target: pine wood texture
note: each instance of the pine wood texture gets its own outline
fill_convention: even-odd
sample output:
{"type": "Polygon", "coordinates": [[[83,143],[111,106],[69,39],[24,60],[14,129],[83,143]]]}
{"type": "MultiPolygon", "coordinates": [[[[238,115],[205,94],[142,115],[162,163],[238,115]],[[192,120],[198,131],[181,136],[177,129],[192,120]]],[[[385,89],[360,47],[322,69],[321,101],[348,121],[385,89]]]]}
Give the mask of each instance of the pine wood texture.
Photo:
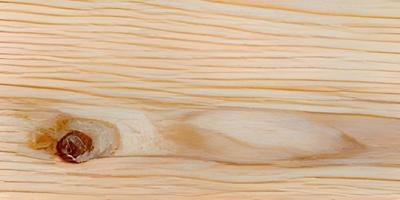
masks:
{"type": "Polygon", "coordinates": [[[400,198],[400,0],[342,0],[322,1],[300,0],[142,0],[95,0],[91,1],[65,0],[56,1],[26,0],[0,1],[0,199],[28,200],[176,199],[255,199],[287,200],[291,199],[380,200],[395,200],[400,198]],[[114,156],[94,160],[81,164],[65,163],[44,152],[31,150],[26,144],[30,133],[36,128],[61,113],[106,121],[117,126],[121,135],[121,145],[114,156]]]}

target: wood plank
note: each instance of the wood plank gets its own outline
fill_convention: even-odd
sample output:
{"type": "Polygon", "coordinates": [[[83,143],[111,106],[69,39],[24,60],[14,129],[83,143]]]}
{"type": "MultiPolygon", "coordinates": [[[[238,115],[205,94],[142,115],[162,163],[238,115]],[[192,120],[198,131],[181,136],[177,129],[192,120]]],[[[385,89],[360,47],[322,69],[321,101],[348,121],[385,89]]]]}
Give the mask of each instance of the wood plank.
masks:
{"type": "Polygon", "coordinates": [[[395,200],[400,198],[400,68],[400,2],[388,0],[277,1],[273,0],[170,0],[128,1],[122,0],[74,1],[13,0],[0,2],[0,199],[161,199],[347,199],[395,200]],[[66,163],[44,151],[34,150],[28,147],[29,135],[44,123],[60,113],[109,122],[118,127],[121,135],[120,147],[113,156],[92,160],[79,164],[66,163]]]}

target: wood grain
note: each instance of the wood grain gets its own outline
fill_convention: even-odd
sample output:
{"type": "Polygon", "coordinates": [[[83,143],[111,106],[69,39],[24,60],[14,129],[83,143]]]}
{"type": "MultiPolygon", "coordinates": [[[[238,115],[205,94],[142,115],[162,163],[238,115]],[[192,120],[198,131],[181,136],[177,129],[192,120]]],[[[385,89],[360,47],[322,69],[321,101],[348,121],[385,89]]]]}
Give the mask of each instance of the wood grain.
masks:
{"type": "Polygon", "coordinates": [[[123,0],[68,1],[14,0],[0,2],[0,199],[97,199],[276,199],[394,200],[400,197],[400,2],[395,0],[334,0],[330,1],[284,0],[210,0],[206,1],[152,0],[147,1],[123,0]],[[26,144],[27,138],[34,128],[60,113],[102,120],[115,124],[121,132],[121,146],[114,156],[74,165],[62,162],[47,153],[29,149],[26,144]]]}

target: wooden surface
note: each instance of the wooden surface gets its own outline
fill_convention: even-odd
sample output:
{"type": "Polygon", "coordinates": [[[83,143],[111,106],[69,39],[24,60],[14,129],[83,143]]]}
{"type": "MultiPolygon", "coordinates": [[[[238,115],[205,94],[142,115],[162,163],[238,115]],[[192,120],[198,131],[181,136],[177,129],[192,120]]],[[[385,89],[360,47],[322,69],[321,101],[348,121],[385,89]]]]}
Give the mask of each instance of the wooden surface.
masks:
{"type": "Polygon", "coordinates": [[[77,1],[17,0],[0,2],[0,199],[26,200],[61,199],[69,200],[128,199],[266,199],[278,200],[301,199],[392,200],[400,198],[400,0],[334,0],[330,1],[284,0],[183,0],[115,1],[111,0],[77,1]],[[37,126],[61,112],[76,116],[102,120],[115,124],[121,132],[121,146],[114,156],[77,164],[64,163],[46,153],[29,149],[26,145],[27,137],[37,126]]]}

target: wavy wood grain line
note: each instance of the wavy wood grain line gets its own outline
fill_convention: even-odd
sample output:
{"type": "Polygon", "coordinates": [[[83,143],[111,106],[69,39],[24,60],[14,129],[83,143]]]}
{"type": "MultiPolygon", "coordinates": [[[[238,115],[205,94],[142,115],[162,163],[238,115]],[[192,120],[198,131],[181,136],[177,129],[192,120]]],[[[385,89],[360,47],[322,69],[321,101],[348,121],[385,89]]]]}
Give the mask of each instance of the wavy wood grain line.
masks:
{"type": "Polygon", "coordinates": [[[196,0],[182,1],[100,0],[96,1],[74,0],[51,1],[29,0],[0,1],[0,199],[87,199],[122,200],[136,198],[147,199],[273,199],[395,200],[400,198],[400,120],[400,58],[400,2],[388,0],[341,0],[312,2],[305,0],[286,1],[264,0],[196,0]],[[65,163],[45,152],[31,150],[26,144],[29,134],[45,121],[61,113],[67,113],[76,116],[103,120],[115,124],[121,132],[121,146],[114,156],[94,160],[78,165],[65,163]]]}

